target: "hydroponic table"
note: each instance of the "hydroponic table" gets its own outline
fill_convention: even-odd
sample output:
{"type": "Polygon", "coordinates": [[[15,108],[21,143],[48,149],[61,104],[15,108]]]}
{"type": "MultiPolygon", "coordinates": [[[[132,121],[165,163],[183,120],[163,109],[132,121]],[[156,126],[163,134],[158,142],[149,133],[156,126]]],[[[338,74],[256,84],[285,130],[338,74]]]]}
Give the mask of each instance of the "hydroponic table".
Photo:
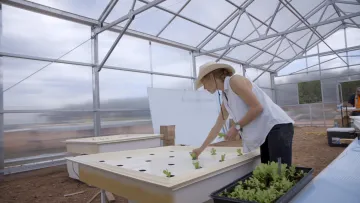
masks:
{"type": "Polygon", "coordinates": [[[298,195],[293,198],[292,203],[318,203],[322,202],[331,203],[337,203],[341,202],[346,203],[359,203],[360,201],[360,141],[356,138],[339,156],[313,179],[298,195]]]}
{"type": "Polygon", "coordinates": [[[212,192],[239,178],[253,170],[260,162],[260,151],[258,150],[252,152],[244,155],[238,156],[236,147],[215,147],[217,155],[211,155],[211,147],[207,148],[201,155],[198,160],[202,168],[196,170],[193,164],[196,160],[193,161],[189,153],[195,148],[188,146],[170,146],[164,147],[95,154],[68,158],[71,162],[76,163],[79,179],[84,182],[117,195],[121,196],[137,203],[159,202],[160,203],[200,203],[208,201],[212,192]],[[168,178],[162,171],[167,170],[174,176],[168,178]],[[219,162],[222,154],[226,154],[225,161],[219,162]]]}
{"type": "MultiPolygon", "coordinates": [[[[114,135],[108,136],[92,137],[76,139],[70,139],[65,141],[67,149],[67,152],[73,153],[77,155],[92,154],[107,152],[111,152],[127,150],[131,150],[147,148],[157,147],[161,146],[161,134],[124,134],[122,135],[114,135]]],[[[67,159],[67,167],[70,178],[78,179],[77,173],[78,173],[76,164],[67,159]]]]}

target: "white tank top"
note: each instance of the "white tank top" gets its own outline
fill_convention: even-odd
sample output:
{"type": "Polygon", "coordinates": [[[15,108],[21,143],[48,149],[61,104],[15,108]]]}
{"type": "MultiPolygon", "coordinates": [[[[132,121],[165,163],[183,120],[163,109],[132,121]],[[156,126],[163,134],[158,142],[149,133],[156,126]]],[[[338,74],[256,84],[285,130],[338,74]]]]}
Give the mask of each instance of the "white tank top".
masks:
{"type": "MultiPolygon", "coordinates": [[[[256,96],[263,108],[263,112],[254,120],[248,124],[243,128],[242,137],[243,149],[244,153],[250,152],[256,149],[261,146],[264,142],[267,135],[270,131],[275,125],[280,124],[294,123],[294,121],[276,104],[272,101],[270,97],[255,84],[251,82],[252,84],[252,91],[256,96]]],[[[222,94],[222,98],[224,102],[225,107],[229,114],[232,119],[236,122],[240,121],[244,117],[247,112],[249,108],[245,102],[234,92],[232,90],[230,86],[230,77],[226,77],[224,83],[224,91],[227,97],[227,100],[224,94],[222,94]]]]}

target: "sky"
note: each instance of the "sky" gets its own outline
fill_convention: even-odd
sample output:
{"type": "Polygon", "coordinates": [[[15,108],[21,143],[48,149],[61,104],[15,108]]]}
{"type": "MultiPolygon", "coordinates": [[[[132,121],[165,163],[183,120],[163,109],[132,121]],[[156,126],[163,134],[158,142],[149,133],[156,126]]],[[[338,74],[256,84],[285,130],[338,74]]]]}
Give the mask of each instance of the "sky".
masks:
{"type": "MultiPolygon", "coordinates": [[[[90,38],[90,27],[67,21],[19,9],[4,5],[2,16],[2,33],[0,51],[12,53],[53,58],[57,58],[90,38]]],[[[69,104],[81,104],[92,100],[92,75],[91,68],[87,67],[54,63],[18,85],[4,93],[4,110],[53,109],[60,108],[69,104]]],[[[149,42],[124,35],[105,65],[141,70],[151,70],[159,72],[188,76],[192,76],[192,69],[190,52],[155,43],[151,44],[151,58],[149,42]]],[[[100,73],[100,94],[101,102],[117,99],[132,98],[147,98],[147,89],[153,82],[153,87],[191,89],[193,83],[188,79],[154,75],[152,79],[149,74],[103,69],[100,73]]],[[[214,28],[230,15],[236,8],[225,1],[193,0],[180,14],[214,28]]],[[[176,17],[173,22],[161,33],[160,37],[173,40],[193,46],[197,45],[212,31],[176,17]]],[[[95,19],[99,17],[108,2],[104,0],[93,0],[84,2],[83,0],[32,0],[35,2],[95,19]]],[[[2,63],[4,74],[4,89],[9,87],[49,63],[29,60],[9,58],[2,58],[2,63]]],[[[129,28],[150,34],[156,35],[167,23],[173,16],[159,9],[153,8],[136,17],[129,28]]],[[[257,32],[250,33],[254,30],[253,24],[259,27],[258,31],[262,33],[266,31],[266,26],[262,26],[258,21],[246,15],[242,15],[239,20],[239,25],[233,35],[239,39],[251,39],[259,37],[257,32]]],[[[254,4],[248,6],[248,12],[252,14],[261,20],[269,20],[276,6],[276,0],[255,0],[254,4]]],[[[250,45],[243,45],[231,51],[228,55],[244,61],[259,51],[256,47],[262,47],[271,40],[264,40],[250,45]]],[[[61,59],[91,63],[91,43],[89,41],[61,59]]],[[[284,8],[280,10],[273,23],[273,27],[278,30],[283,30],[295,22],[296,18],[284,8]]],[[[106,31],[99,35],[99,59],[103,58],[117,36],[117,33],[106,31]]],[[[132,1],[128,0],[120,0],[113,11],[105,21],[110,22],[126,14],[132,1]]],[[[321,0],[312,0],[306,5],[300,0],[292,0],[293,5],[297,7],[301,14],[306,14],[313,7],[319,4],[321,0]]],[[[160,5],[176,13],[185,4],[187,0],[168,0],[160,5]]],[[[343,32],[337,32],[327,40],[334,49],[344,48],[343,32]]],[[[203,48],[212,49],[226,45],[228,38],[223,35],[219,34],[203,48]]],[[[348,29],[348,44],[360,45],[360,34],[358,29],[348,29]]],[[[295,54],[289,46],[289,42],[285,41],[280,45],[279,52],[281,57],[290,58],[295,54]]],[[[304,61],[296,61],[287,68],[283,69],[280,74],[289,73],[304,67],[304,61]]],[[[267,72],[256,82],[259,86],[270,87],[270,77],[267,72]]],[[[266,53],[254,59],[253,64],[259,64],[267,62],[272,56],[266,53]]],[[[215,59],[207,56],[199,56],[196,62],[198,72],[198,66],[215,59]]],[[[263,72],[255,69],[248,69],[246,76],[253,79],[263,72]]],[[[237,19],[236,17],[229,25],[224,28],[223,32],[230,35],[237,19]]],[[[356,11],[357,6],[349,7],[340,5],[345,12],[352,12],[356,11]]],[[[288,36],[292,40],[298,40],[303,32],[299,32],[288,36]]],[[[238,74],[242,74],[242,69],[240,65],[226,62],[234,66],[238,74]]],[[[276,52],[277,44],[268,50],[271,54],[276,52]]],[[[235,4],[240,5],[245,0],[232,0],[235,4]]],[[[329,51],[327,47],[321,44],[320,51],[329,51]]],[[[135,8],[139,8],[145,4],[137,2],[135,8]]],[[[330,8],[325,16],[332,18],[330,8]]],[[[296,45],[294,50],[298,53],[300,49],[296,45]]],[[[317,21],[315,16],[308,21],[317,21]]],[[[333,59],[333,63],[342,63],[333,59]]],[[[323,26],[324,31],[330,28],[323,26]]],[[[269,34],[275,33],[270,29],[269,34]]]]}

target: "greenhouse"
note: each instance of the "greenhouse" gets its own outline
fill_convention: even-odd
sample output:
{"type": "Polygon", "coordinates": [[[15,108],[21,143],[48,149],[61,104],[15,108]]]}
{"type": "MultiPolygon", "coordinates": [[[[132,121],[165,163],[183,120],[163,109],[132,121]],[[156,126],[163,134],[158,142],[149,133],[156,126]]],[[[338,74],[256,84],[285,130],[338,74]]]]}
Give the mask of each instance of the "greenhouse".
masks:
{"type": "MultiPolygon", "coordinates": [[[[224,200],[215,192],[252,171],[263,162],[263,148],[247,153],[247,149],[254,144],[251,136],[260,136],[270,121],[282,118],[293,120],[293,136],[290,160],[297,167],[308,167],[313,178],[299,187],[300,182],[291,188],[299,188],[297,195],[282,198],[292,198],[293,202],[357,202],[360,197],[352,188],[359,188],[360,183],[353,180],[360,168],[360,0],[61,0],[0,0],[0,68],[1,72],[0,125],[0,202],[26,202],[30,199],[39,202],[173,202],[237,202],[228,195],[224,200]],[[224,64],[233,68],[239,80],[249,81],[262,106],[260,115],[272,114],[273,120],[243,121],[257,113],[254,100],[245,95],[245,103],[232,96],[240,93],[234,91],[226,92],[226,78],[223,89],[216,87],[216,93],[209,94],[209,85],[197,89],[197,82],[205,83],[206,75],[202,78],[204,69],[224,64]],[[203,145],[212,134],[224,109],[229,116],[222,124],[220,133],[202,153],[195,164],[187,153],[203,145]],[[241,136],[225,136],[235,127],[241,136]],[[331,186],[333,195],[324,195],[331,186]],[[211,162],[215,155],[221,161],[211,162]],[[239,113],[230,111],[235,106],[239,113]],[[222,108],[221,103],[230,105],[222,108]],[[240,110],[241,104],[247,107],[240,110]],[[333,183],[338,178],[340,183],[333,183]]],[[[261,202],[260,195],[256,195],[254,202],[261,202]]],[[[246,87],[238,87],[238,92],[246,87]]]]}

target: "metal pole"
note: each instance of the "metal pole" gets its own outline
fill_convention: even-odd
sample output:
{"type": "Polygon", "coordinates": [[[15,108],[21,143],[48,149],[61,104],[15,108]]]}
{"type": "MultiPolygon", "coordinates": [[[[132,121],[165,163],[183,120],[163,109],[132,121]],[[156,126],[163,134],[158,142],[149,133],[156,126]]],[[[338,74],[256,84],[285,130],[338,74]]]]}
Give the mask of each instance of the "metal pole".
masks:
{"type": "Polygon", "coordinates": [[[105,190],[101,189],[101,203],[106,203],[107,202],[105,192],[105,190]]]}
{"type": "MultiPolygon", "coordinates": [[[[149,42],[149,51],[150,65],[150,71],[153,72],[152,56],[152,44],[150,40],[149,42]]],[[[153,74],[150,74],[151,78],[151,87],[153,87],[153,74]]]]}
{"type": "Polygon", "coordinates": [[[272,91],[273,99],[274,102],[277,103],[276,92],[275,78],[276,74],[274,73],[270,73],[271,85],[272,90],[270,91],[272,91]]]}
{"type": "MultiPolygon", "coordinates": [[[[348,76],[350,76],[350,71],[349,62],[348,51],[346,51],[346,56],[347,64],[347,68],[348,76]]],[[[345,45],[345,49],[348,49],[347,39],[346,26],[344,29],[344,33],[345,45]]]]}
{"type": "MultiPolygon", "coordinates": [[[[135,4],[136,0],[133,0],[133,5],[131,11],[132,9],[133,13],[134,16],[143,12],[161,3],[166,0],[156,0],[139,8],[134,11],[133,10],[134,6],[135,8],[135,4]]],[[[130,15],[124,15],[124,16],[112,22],[101,28],[97,30],[96,30],[94,34],[98,34],[126,20],[129,20],[133,17],[130,15]]]]}
{"type": "Polygon", "coordinates": [[[312,117],[312,111],[311,104],[308,104],[309,108],[310,124],[310,126],[313,126],[312,117]]]}
{"type": "MultiPolygon", "coordinates": [[[[4,114],[2,113],[4,109],[3,102],[3,74],[2,57],[0,57],[0,100],[0,143],[0,181],[2,180],[4,173],[4,114]]],[[[2,37],[2,4],[0,4],[0,45],[1,47],[2,37]]]]}
{"type": "Polygon", "coordinates": [[[196,88],[196,84],[195,82],[197,77],[196,64],[196,59],[194,53],[195,52],[191,52],[192,62],[193,78],[194,78],[193,87],[194,91],[196,88]]]}
{"type": "MultiPolygon", "coordinates": [[[[94,64],[92,67],[92,75],[93,95],[93,106],[94,114],[93,112],[94,132],[94,136],[100,136],[101,124],[100,117],[98,109],[100,109],[100,103],[99,82],[99,73],[97,70],[97,65],[99,62],[98,58],[99,60],[98,51],[99,51],[98,46],[98,35],[93,35],[94,36],[91,41],[92,49],[92,63],[94,64]]],[[[94,34],[95,27],[93,27],[91,31],[94,34]]]]}
{"type": "MultiPolygon", "coordinates": [[[[324,110],[324,100],[322,84],[322,73],[321,62],[319,54],[318,56],[319,69],[320,81],[321,94],[322,102],[322,110],[323,114],[324,128],[326,125],[326,118],[324,110]]],[[[320,53],[319,46],[320,45],[317,45],[317,49],[318,53],[320,53]]]]}
{"type": "Polygon", "coordinates": [[[111,12],[116,5],[118,1],[119,0],[111,0],[108,4],[106,8],[105,8],[103,12],[100,16],[98,20],[99,20],[99,25],[102,26],[105,20],[111,12]]]}
{"type": "Polygon", "coordinates": [[[324,25],[329,24],[346,19],[352,18],[355,17],[360,16],[360,12],[355,12],[357,13],[353,13],[340,17],[327,20],[321,22],[308,25],[287,30],[287,31],[280,32],[273,34],[268,35],[257,38],[244,41],[236,43],[226,46],[217,48],[207,51],[203,51],[197,54],[197,56],[216,52],[229,48],[251,43],[275,37],[281,36],[295,32],[306,30],[310,28],[316,27],[324,25]]]}
{"type": "MultiPolygon", "coordinates": [[[[120,33],[115,41],[108,52],[107,53],[104,58],[100,64],[98,68],[98,71],[101,71],[102,68],[111,54],[112,52],[115,48],[118,43],[128,28],[133,20],[134,20],[135,14],[134,16],[134,11],[133,11],[135,4],[136,1],[134,0],[131,8],[128,14],[129,18],[129,19],[126,24],[121,33],[120,33]]],[[[99,35],[97,34],[96,34],[94,35],[99,35]]],[[[93,34],[92,36],[94,36],[93,34]]]]}

